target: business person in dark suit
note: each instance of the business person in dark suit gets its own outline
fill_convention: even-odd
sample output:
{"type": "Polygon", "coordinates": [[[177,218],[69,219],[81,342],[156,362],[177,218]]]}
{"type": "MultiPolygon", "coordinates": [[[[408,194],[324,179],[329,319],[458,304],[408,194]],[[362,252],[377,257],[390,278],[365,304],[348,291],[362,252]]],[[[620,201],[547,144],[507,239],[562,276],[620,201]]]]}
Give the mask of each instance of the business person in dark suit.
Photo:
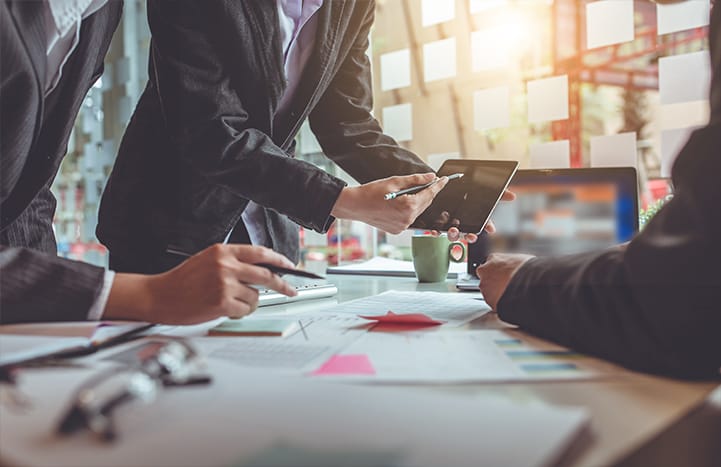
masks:
{"type": "Polygon", "coordinates": [[[370,65],[366,52],[376,2],[369,0],[283,0],[279,1],[189,0],[168,2],[149,0],[147,13],[152,34],[149,80],[124,137],[117,160],[102,199],[97,236],[111,251],[111,265],[125,271],[160,272],[210,244],[224,241],[265,245],[297,262],[298,258],[298,224],[324,234],[336,217],[361,221],[396,234],[407,228],[445,185],[446,179],[419,193],[385,202],[383,194],[432,180],[434,175],[425,163],[384,134],[371,112],[372,100],[370,65]],[[306,116],[326,155],[363,185],[348,188],[343,181],[306,162],[294,158],[294,138],[306,116]]]}
{"type": "Polygon", "coordinates": [[[118,274],[84,263],[58,258],[52,224],[56,203],[50,187],[66,150],[73,123],[86,93],[102,72],[104,57],[122,12],[122,2],[117,0],[1,0],[0,5],[0,323],[121,318],[168,323],[194,323],[225,315],[241,316],[250,312],[257,304],[257,291],[246,284],[263,284],[288,294],[294,293],[287,284],[265,269],[247,263],[270,262],[278,265],[293,266],[287,259],[265,248],[245,246],[212,246],[166,274],[151,276],[118,274]]]}
{"type": "Polygon", "coordinates": [[[522,255],[494,254],[477,271],[482,292],[502,319],[535,334],[639,370],[682,377],[718,377],[721,366],[721,186],[718,179],[721,174],[721,8],[716,4],[713,9],[709,37],[713,77],[711,88],[711,115],[708,125],[694,133],[679,155],[673,168],[674,197],[629,244],[594,253],[546,259],[522,255]]]}

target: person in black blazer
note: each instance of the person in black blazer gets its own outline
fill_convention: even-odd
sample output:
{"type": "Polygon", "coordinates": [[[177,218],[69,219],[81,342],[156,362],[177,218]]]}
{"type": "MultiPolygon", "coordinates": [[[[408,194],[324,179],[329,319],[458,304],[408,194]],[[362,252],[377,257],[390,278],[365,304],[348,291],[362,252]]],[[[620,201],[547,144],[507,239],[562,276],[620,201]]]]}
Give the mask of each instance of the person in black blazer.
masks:
{"type": "Polygon", "coordinates": [[[494,254],[477,271],[485,298],[502,319],[535,334],[639,370],[687,378],[718,377],[721,366],[721,184],[718,179],[721,174],[721,7],[713,7],[709,38],[713,76],[710,96],[711,114],[708,125],[694,132],[673,166],[674,197],[630,243],[599,252],[554,258],[538,258],[522,255],[494,254]]]}
{"type": "MultiPolygon", "coordinates": [[[[96,8],[80,21],[80,30],[76,45],[68,34],[62,42],[68,47],[67,62],[51,71],[48,50],[53,24],[49,23],[50,7],[46,1],[2,0],[0,4],[0,323],[121,318],[170,323],[194,323],[225,315],[242,316],[256,307],[258,292],[246,283],[263,284],[290,295],[295,292],[277,276],[264,269],[247,263],[268,262],[288,267],[293,265],[287,259],[265,248],[242,246],[213,246],[166,274],[151,276],[109,273],[102,268],[58,257],[52,226],[56,203],[50,188],[66,149],[75,118],[87,91],[103,72],[103,60],[122,12],[122,2],[117,0],[89,2],[96,8]]],[[[69,26],[69,35],[77,29],[69,26]]]]}
{"type": "Polygon", "coordinates": [[[325,0],[317,13],[316,40],[309,59],[284,113],[278,110],[286,88],[277,1],[195,0],[172,1],[148,0],[148,19],[152,34],[148,82],[125,135],[101,203],[97,236],[109,248],[111,266],[134,272],[155,272],[167,269],[210,244],[225,241],[247,243],[252,240],[241,217],[251,201],[262,209],[264,244],[296,262],[299,257],[298,224],[325,234],[336,217],[362,221],[391,233],[401,233],[426,208],[447,180],[415,195],[384,201],[383,194],[432,180],[435,176],[427,165],[383,133],[372,113],[371,67],[366,53],[375,7],[373,0],[325,0]],[[325,154],[363,185],[354,188],[310,163],[294,158],[295,136],[306,117],[325,154]]]}

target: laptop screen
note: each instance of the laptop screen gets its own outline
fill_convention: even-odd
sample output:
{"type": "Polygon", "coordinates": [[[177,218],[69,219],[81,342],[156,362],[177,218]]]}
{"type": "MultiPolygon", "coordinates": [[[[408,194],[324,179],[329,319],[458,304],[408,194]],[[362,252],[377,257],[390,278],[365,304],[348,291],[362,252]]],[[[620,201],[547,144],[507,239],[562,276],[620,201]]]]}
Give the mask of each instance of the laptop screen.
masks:
{"type": "Polygon", "coordinates": [[[543,256],[570,254],[600,249],[629,240],[638,231],[638,196],[636,172],[634,168],[594,168],[586,169],[518,170],[509,188],[517,194],[517,201],[500,203],[491,217],[498,231],[495,235],[482,239],[469,252],[469,272],[491,252],[520,252],[543,256]]]}

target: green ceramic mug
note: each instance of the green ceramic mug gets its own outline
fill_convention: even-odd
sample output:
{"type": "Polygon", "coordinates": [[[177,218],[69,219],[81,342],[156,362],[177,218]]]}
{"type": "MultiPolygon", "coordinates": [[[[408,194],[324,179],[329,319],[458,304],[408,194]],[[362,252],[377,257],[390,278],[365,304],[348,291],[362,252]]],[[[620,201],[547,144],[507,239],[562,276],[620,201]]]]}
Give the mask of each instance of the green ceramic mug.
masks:
{"type": "Polygon", "coordinates": [[[461,242],[456,241],[452,242],[445,236],[433,237],[435,236],[424,235],[424,236],[412,236],[412,253],[415,272],[419,282],[437,282],[444,281],[447,277],[450,261],[458,263],[465,261],[466,257],[466,246],[461,242]],[[462,254],[460,258],[456,258],[450,253],[455,246],[460,246],[462,250],[462,254]]]}

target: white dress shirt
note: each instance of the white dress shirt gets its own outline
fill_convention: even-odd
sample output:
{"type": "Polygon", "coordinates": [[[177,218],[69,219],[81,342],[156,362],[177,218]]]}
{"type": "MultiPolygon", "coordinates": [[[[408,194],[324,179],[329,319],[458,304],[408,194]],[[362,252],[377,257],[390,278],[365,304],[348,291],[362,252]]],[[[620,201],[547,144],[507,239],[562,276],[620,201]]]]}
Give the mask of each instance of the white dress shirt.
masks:
{"type": "MultiPolygon", "coordinates": [[[[76,48],[79,41],[81,24],[83,19],[93,14],[107,3],[107,0],[46,0],[45,19],[46,45],[46,73],[44,85],[44,90],[46,97],[54,90],[62,76],[62,69],[76,48]]],[[[111,271],[106,271],[102,288],[100,294],[91,307],[87,316],[88,320],[99,320],[103,314],[113,282],[115,273],[111,271]]]]}

